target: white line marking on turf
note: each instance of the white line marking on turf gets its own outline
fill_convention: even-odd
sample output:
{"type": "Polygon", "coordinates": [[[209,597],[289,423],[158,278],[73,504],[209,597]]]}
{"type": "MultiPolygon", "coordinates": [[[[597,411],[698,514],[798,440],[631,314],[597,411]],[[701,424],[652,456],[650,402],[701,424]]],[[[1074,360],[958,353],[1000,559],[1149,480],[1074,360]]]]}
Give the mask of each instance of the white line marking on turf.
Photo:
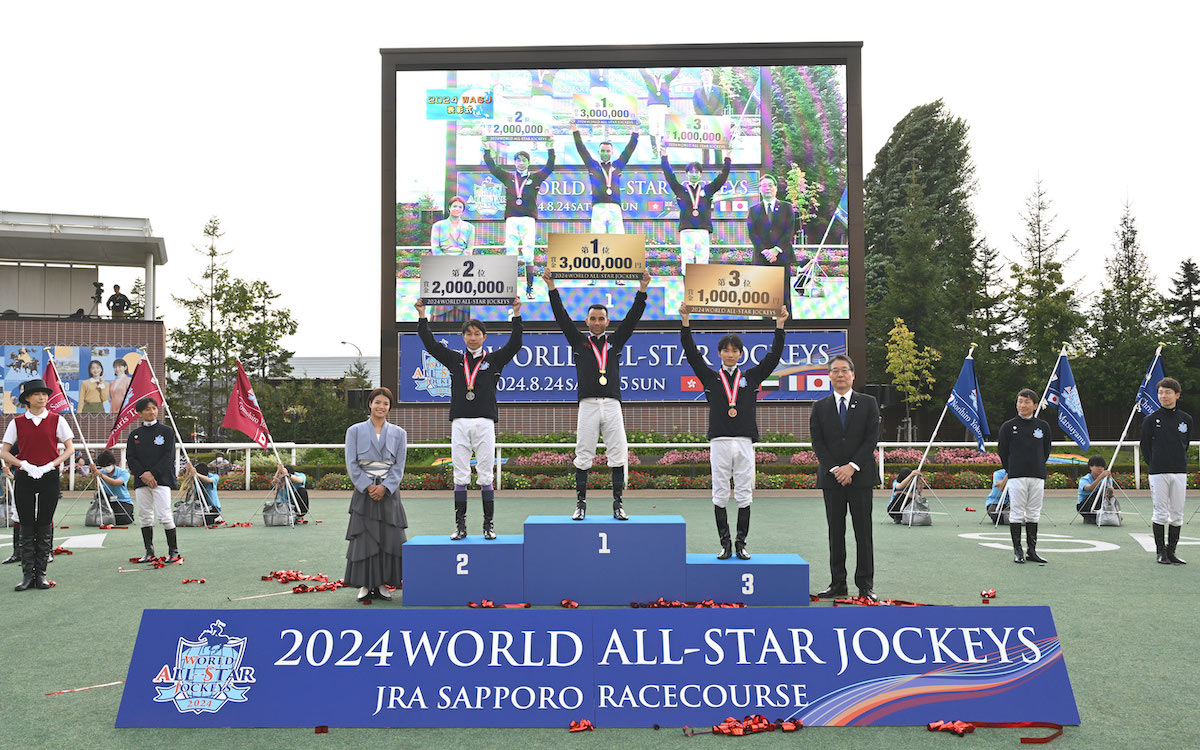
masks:
{"type": "MultiPolygon", "coordinates": [[[[1038,552],[1089,552],[1112,551],[1120,549],[1119,545],[1103,541],[1073,538],[1067,535],[1039,533],[1038,552]],[[1087,545],[1080,548],[1063,548],[1051,546],[1044,546],[1043,541],[1052,544],[1066,544],[1087,545]]],[[[1009,550],[1013,549],[1010,534],[1007,530],[1003,532],[966,533],[958,535],[962,538],[979,541],[980,546],[996,549],[1009,550]]]]}
{"type": "MultiPolygon", "coordinates": [[[[1130,532],[1130,536],[1147,552],[1157,552],[1156,547],[1152,533],[1130,532]]],[[[1181,536],[1179,540],[1179,545],[1200,545],[1200,538],[1188,537],[1181,536]]]]}

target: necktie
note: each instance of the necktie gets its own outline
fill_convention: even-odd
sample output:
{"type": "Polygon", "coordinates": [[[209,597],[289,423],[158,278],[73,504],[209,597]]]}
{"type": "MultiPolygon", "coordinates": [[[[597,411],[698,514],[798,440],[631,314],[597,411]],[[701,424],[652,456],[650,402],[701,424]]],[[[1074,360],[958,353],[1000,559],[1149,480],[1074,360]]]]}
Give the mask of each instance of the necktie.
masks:
{"type": "Polygon", "coordinates": [[[838,409],[839,415],[843,429],[846,425],[847,415],[846,398],[843,396],[839,398],[839,405],[838,409]]]}

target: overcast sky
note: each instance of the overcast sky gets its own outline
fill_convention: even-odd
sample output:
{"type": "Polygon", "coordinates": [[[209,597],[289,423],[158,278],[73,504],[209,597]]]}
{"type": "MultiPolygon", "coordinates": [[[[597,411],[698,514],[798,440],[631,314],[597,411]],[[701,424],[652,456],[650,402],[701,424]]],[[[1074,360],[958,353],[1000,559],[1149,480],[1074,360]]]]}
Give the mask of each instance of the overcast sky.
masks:
{"type": "MultiPolygon", "coordinates": [[[[952,113],[968,121],[979,186],[975,207],[986,239],[1012,259],[1025,197],[1040,176],[1076,259],[1068,274],[1086,295],[1096,292],[1124,201],[1132,202],[1144,249],[1163,289],[1183,258],[1200,255],[1193,226],[1200,158],[1195,142],[1195,33],[1200,14],[1192,3],[838,3],[511,3],[464,0],[452,3],[10,3],[3,9],[4,41],[0,45],[0,210],[148,217],[168,247],[169,263],[160,270],[159,304],[169,326],[182,323],[169,294],[186,294],[203,261],[194,251],[208,216],[220,216],[234,275],[268,280],[300,321],[300,333],[285,343],[301,355],[354,354],[338,341],[352,340],[368,354],[378,354],[380,48],[471,45],[862,41],[863,45],[864,159],[868,170],[897,120],[915,106],[942,97],[952,113]]],[[[140,272],[108,269],[101,280],[129,286],[140,272]]]]}

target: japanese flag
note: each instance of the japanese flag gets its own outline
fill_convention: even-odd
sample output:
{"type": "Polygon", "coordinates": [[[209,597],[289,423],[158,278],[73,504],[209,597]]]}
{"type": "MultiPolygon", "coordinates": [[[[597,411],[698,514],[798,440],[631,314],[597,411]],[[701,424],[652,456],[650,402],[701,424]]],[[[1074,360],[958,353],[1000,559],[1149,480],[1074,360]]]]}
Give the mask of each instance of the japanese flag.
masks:
{"type": "Polygon", "coordinates": [[[828,375],[822,374],[817,375],[806,375],[805,390],[810,391],[826,391],[830,390],[831,384],[828,375]]]}

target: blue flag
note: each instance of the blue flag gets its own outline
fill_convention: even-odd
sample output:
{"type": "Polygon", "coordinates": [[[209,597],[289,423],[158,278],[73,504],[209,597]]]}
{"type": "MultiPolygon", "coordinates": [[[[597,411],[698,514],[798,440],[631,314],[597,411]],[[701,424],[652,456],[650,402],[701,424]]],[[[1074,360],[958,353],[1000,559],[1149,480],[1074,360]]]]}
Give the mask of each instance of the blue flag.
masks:
{"type": "Polygon", "coordinates": [[[848,189],[844,189],[834,215],[837,220],[841,221],[844,225],[848,226],[848,189]]]}
{"type": "Polygon", "coordinates": [[[1161,357],[1156,354],[1138,390],[1137,399],[1138,408],[1148,416],[1162,407],[1157,395],[1157,384],[1165,377],[1161,357]]]}
{"type": "Polygon", "coordinates": [[[1084,452],[1090,448],[1090,439],[1083,409],[1076,384],[1067,357],[1060,354],[1055,374],[1051,381],[1046,394],[1046,402],[1058,408],[1058,423],[1061,428],[1084,452]]]}
{"type": "Polygon", "coordinates": [[[984,439],[990,432],[986,419],[981,395],[975,371],[973,357],[967,356],[946,406],[976,437],[979,451],[985,452],[984,439]]]}

